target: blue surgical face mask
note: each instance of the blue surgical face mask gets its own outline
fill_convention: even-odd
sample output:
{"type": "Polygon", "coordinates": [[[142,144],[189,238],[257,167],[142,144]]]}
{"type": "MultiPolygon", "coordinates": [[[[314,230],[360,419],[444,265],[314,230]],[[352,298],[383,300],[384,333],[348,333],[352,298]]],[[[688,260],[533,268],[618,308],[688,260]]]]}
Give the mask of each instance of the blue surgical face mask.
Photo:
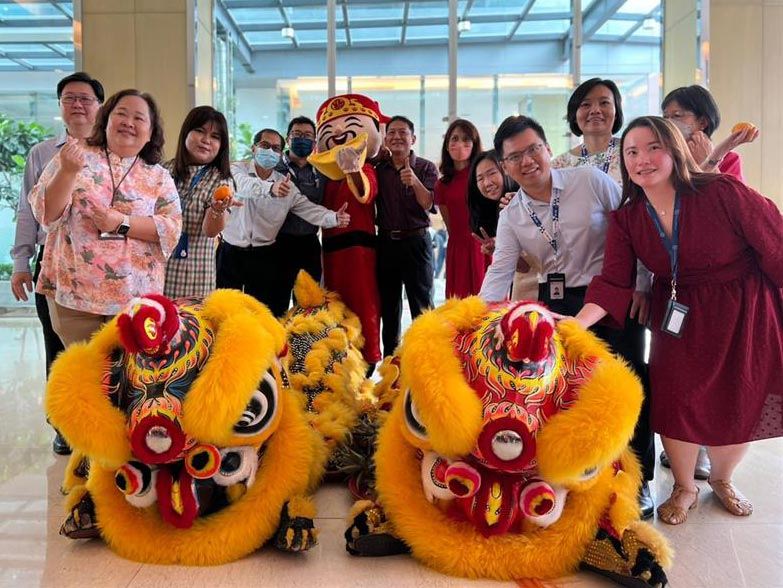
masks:
{"type": "Polygon", "coordinates": [[[306,157],[312,153],[314,144],[313,139],[302,137],[294,137],[291,141],[291,152],[298,157],[302,158],[306,157]]]}
{"type": "Polygon", "coordinates": [[[280,154],[270,149],[258,148],[254,154],[254,160],[259,166],[265,169],[272,169],[276,166],[280,159],[280,154]]]}

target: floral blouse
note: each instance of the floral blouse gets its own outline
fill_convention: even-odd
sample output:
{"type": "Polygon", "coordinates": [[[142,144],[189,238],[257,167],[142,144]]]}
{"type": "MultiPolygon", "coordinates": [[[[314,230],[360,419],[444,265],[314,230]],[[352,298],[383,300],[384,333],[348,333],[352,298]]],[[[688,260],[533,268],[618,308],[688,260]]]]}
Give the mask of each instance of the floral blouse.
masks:
{"type": "Polygon", "coordinates": [[[565,168],[586,166],[587,165],[596,167],[611,176],[618,185],[622,186],[622,181],[620,167],[620,140],[612,137],[609,149],[600,153],[575,155],[568,151],[556,157],[551,163],[551,167],[556,169],[565,168]]]}
{"type": "Polygon", "coordinates": [[[182,223],[179,197],[171,176],[162,166],[146,164],[142,159],[125,158],[109,153],[113,175],[112,183],[106,152],[102,148],[85,147],[86,165],[77,177],[71,200],[66,206],[61,216],[49,224],[44,224],[45,188],[60,168],[59,152],[46,167],[39,181],[28,196],[34,216],[47,232],[42,268],[37,285],[37,292],[54,298],[57,303],[68,308],[99,315],[115,315],[134,297],[149,293],[163,293],[165,262],[179,241],[182,223]],[[134,238],[101,240],[99,231],[91,220],[93,203],[111,207],[127,215],[152,217],[159,237],[159,242],[149,242],[134,238]],[[112,204],[112,185],[119,186],[112,204]]]}

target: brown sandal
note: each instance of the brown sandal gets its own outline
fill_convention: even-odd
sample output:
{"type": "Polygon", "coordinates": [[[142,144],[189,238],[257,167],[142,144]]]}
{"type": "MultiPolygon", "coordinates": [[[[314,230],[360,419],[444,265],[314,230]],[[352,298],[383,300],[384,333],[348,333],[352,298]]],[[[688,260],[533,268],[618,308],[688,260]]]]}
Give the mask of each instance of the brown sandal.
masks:
{"type": "Polygon", "coordinates": [[[698,501],[699,490],[698,486],[695,490],[689,490],[682,485],[674,484],[670,498],[658,507],[657,511],[659,519],[665,523],[672,525],[678,525],[684,523],[687,519],[688,511],[696,508],[698,501]],[[687,509],[677,506],[676,502],[682,494],[693,496],[693,500],[687,509]]]}
{"type": "Polygon", "coordinates": [[[717,498],[728,512],[736,516],[749,516],[753,511],[753,505],[734,485],[730,480],[707,480],[717,498]]]}

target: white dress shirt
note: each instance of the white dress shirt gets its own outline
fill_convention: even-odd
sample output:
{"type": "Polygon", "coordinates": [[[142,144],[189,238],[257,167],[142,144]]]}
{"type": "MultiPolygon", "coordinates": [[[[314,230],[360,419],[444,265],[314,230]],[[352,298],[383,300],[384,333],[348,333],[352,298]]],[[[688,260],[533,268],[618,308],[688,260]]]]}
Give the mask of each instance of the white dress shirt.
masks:
{"type": "Polygon", "coordinates": [[[313,203],[297,189],[292,181],[289,196],[283,197],[275,197],[270,193],[273,183],[286,177],[275,169],[266,180],[257,176],[253,161],[243,161],[232,164],[231,171],[235,182],[237,199],[243,203],[242,207],[234,208],[223,232],[223,239],[230,244],[239,247],[271,245],[276,239],[278,232],[283,224],[289,211],[310,223],[325,228],[334,228],[338,223],[336,213],[322,206],[313,203]]]}
{"type": "MultiPolygon", "coordinates": [[[[560,232],[553,235],[551,202],[543,202],[530,198],[521,188],[506,208],[500,212],[492,263],[486,273],[479,295],[489,302],[506,300],[519,256],[523,254],[534,261],[541,269],[538,275],[538,283],[545,283],[549,273],[564,273],[567,288],[587,286],[593,277],[601,272],[609,213],[618,207],[621,199],[620,187],[609,176],[592,166],[563,169],[552,169],[552,202],[558,192],[560,200],[560,232]],[[529,204],[546,230],[556,238],[560,255],[557,264],[553,248],[534,223],[524,204],[529,204]]],[[[649,272],[636,281],[642,290],[649,290],[649,272]]]]}

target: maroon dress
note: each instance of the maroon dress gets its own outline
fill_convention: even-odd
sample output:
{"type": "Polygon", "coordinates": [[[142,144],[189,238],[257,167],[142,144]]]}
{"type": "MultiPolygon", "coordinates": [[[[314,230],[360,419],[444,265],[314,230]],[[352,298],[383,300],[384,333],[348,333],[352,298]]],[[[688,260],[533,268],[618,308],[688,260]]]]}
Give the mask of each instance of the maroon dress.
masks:
{"type": "Polygon", "coordinates": [[[625,320],[634,285],[636,257],[655,274],[652,296],[650,373],[652,396],[652,424],[655,431],[674,439],[711,446],[734,444],[783,435],[781,371],[783,364],[783,218],[776,205],[731,176],[721,175],[696,192],[684,192],[681,197],[679,270],[677,300],[690,308],[681,339],[662,332],[661,326],[671,290],[671,269],[669,257],[642,199],[611,213],[602,275],[594,277],[584,302],[594,302],[609,312],[609,320],[619,326],[625,320]]]}
{"type": "Polygon", "coordinates": [[[461,298],[477,294],[481,288],[486,268],[485,257],[481,252],[481,245],[471,234],[467,196],[467,188],[469,173],[469,167],[456,172],[448,184],[438,180],[434,189],[434,200],[436,205],[445,205],[448,210],[449,221],[446,260],[446,285],[445,292],[446,298],[456,297],[461,298]]]}

